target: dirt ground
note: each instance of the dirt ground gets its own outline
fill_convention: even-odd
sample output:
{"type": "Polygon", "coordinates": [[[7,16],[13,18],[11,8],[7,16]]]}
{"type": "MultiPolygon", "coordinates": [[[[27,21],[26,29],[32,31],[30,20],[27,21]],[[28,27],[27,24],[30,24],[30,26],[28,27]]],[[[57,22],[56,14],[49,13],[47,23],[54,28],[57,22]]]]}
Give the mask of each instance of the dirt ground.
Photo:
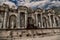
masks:
{"type": "Polygon", "coordinates": [[[42,37],[38,38],[40,37],[32,38],[22,38],[12,39],[15,40],[60,40],[60,35],[53,35],[55,36],[50,36],[42,37]]]}
{"type": "MultiPolygon", "coordinates": [[[[8,39],[6,40],[60,40],[60,35],[52,35],[54,36],[50,36],[42,37],[36,37],[32,38],[34,37],[29,38],[28,36],[28,38],[26,37],[19,38],[18,36],[18,38],[8,39]]],[[[0,40],[2,40],[1,38],[0,40]]],[[[5,39],[4,38],[4,40],[5,40],[5,39]]]]}

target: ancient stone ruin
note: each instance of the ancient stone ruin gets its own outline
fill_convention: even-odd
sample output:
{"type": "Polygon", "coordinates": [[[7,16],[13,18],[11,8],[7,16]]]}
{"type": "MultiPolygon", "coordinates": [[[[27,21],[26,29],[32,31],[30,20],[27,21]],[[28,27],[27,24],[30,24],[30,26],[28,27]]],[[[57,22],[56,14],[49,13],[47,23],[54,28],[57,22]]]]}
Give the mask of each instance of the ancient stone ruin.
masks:
{"type": "Polygon", "coordinates": [[[55,11],[53,9],[43,10],[43,9],[37,8],[36,10],[33,10],[34,9],[28,8],[26,6],[20,6],[17,9],[14,8],[14,6],[12,8],[9,8],[9,6],[5,4],[2,5],[0,5],[0,29],[1,31],[0,31],[0,36],[2,39],[4,37],[8,38],[9,36],[10,38],[14,38],[14,37],[22,37],[23,36],[26,35],[26,36],[35,36],[36,34],[40,34],[41,35],[42,33],[52,33],[53,32],[55,33],[55,32],[58,32],[59,31],[60,32],[59,30],[58,31],[55,31],[56,30],[52,31],[53,29],[60,28],[60,15],[56,15],[55,11]],[[27,30],[27,29],[40,29],[40,30],[27,30]],[[45,30],[45,29],[52,29],[52,30],[45,30]],[[15,31],[13,31],[15,29],[15,31]],[[2,30],[4,30],[3,32],[2,30]],[[42,28],[42,31],[41,31],[42,28]],[[11,29],[9,30],[9,29],[11,29]],[[16,30],[16,29],[18,29],[16,30]],[[21,30],[21,29],[23,29],[21,30]],[[12,30],[10,31],[10,30],[12,30]],[[19,30],[18,30],[19,29],[19,30]],[[43,30],[44,29],[44,30],[43,30]],[[18,31],[17,30],[18,30],[18,31]]]}
{"type": "Polygon", "coordinates": [[[38,8],[35,10],[28,8],[25,6],[19,6],[18,9],[14,9],[14,7],[10,8],[8,7],[10,6],[4,4],[0,6],[0,29],[20,29],[33,28],[59,28],[60,24],[59,25],[60,21],[60,16],[58,15],[56,15],[55,11],[52,9],[47,10],[43,10],[38,8]]]}

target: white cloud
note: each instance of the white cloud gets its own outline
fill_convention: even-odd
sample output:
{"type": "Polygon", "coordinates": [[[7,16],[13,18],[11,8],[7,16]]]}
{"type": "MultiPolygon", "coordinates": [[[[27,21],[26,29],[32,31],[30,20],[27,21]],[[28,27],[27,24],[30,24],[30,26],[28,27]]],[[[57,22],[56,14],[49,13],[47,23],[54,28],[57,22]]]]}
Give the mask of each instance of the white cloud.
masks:
{"type": "MultiPolygon", "coordinates": [[[[18,1],[18,5],[20,6],[22,6],[20,5],[29,7],[33,8],[37,8],[48,9],[52,8],[53,6],[58,7],[60,7],[60,1],[55,0],[57,1],[53,0],[54,1],[48,0],[41,0],[43,1],[39,1],[28,3],[27,3],[23,1],[21,2],[22,1],[18,1]]],[[[11,2],[5,2],[5,4],[7,4],[11,7],[13,5],[17,6],[13,3],[11,2]]],[[[17,7],[16,6],[16,8],[17,8],[17,7]]]]}
{"type": "Polygon", "coordinates": [[[34,8],[38,7],[36,8],[48,9],[52,8],[53,6],[58,7],[60,7],[60,1],[55,0],[57,1],[53,0],[54,1],[48,0],[42,0],[44,1],[40,1],[28,3],[24,3],[24,7],[25,6],[33,8],[34,8]]]}

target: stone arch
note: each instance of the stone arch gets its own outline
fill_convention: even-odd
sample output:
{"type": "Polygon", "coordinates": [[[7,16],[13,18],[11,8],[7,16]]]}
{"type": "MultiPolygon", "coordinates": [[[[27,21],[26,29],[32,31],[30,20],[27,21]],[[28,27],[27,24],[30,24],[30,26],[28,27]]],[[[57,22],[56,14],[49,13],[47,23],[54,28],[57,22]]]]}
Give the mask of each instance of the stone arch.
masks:
{"type": "Polygon", "coordinates": [[[9,28],[16,28],[17,18],[15,15],[11,15],[9,18],[9,28]]]}

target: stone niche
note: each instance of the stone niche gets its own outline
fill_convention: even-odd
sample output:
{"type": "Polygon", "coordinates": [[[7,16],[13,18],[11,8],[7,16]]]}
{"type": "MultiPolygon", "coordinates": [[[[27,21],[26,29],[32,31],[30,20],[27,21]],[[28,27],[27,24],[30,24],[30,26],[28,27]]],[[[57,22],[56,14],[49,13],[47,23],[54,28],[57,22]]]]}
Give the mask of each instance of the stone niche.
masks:
{"type": "Polygon", "coordinates": [[[43,10],[38,8],[37,10],[36,8],[34,15],[35,13],[35,26],[37,26],[37,28],[42,28],[43,26],[43,19],[42,21],[43,15],[43,10]]]}
{"type": "Polygon", "coordinates": [[[20,24],[21,29],[22,28],[26,28],[27,26],[27,22],[28,12],[28,8],[25,6],[20,6],[18,7],[18,11],[20,18],[19,16],[20,24]]]}
{"type": "Polygon", "coordinates": [[[16,9],[13,9],[11,8],[8,15],[9,15],[8,18],[8,22],[7,20],[8,25],[7,23],[8,28],[14,29],[18,27],[17,21],[19,20],[17,18],[19,17],[16,9]]]}

